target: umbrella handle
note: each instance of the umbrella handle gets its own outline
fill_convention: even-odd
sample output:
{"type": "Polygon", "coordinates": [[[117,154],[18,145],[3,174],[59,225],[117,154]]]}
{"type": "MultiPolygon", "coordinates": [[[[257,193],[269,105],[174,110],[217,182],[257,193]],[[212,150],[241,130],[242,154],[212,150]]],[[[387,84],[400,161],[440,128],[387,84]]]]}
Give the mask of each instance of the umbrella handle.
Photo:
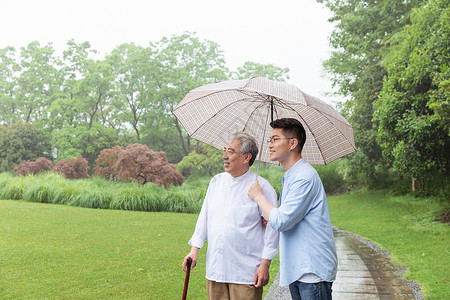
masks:
{"type": "Polygon", "coordinates": [[[185,280],[183,293],[182,300],[186,300],[187,293],[189,280],[191,266],[192,260],[189,256],[187,259],[186,269],[187,267],[185,280]]]}

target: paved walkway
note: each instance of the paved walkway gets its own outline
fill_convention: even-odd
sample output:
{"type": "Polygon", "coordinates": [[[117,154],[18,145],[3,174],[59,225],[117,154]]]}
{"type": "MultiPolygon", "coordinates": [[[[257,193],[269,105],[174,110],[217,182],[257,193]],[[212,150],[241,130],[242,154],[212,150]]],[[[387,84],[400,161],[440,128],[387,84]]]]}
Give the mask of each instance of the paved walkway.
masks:
{"type": "MultiPolygon", "coordinates": [[[[401,269],[393,266],[389,261],[387,253],[384,253],[372,244],[346,231],[334,228],[334,230],[338,259],[338,268],[336,280],[333,285],[333,299],[341,300],[380,299],[400,299],[404,300],[417,299],[422,299],[418,286],[414,284],[401,279],[399,274],[401,269]]],[[[278,274],[268,292],[264,300],[287,300],[291,299],[288,287],[279,287],[278,282],[279,274],[278,274]]]]}

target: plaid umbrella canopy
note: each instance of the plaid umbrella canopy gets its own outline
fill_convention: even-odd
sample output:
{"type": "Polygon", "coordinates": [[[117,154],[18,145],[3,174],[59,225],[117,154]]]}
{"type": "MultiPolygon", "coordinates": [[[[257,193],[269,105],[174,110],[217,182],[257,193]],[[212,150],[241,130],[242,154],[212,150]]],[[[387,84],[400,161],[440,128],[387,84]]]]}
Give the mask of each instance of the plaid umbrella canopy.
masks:
{"type": "MultiPolygon", "coordinates": [[[[228,143],[229,135],[237,131],[246,132],[254,137],[260,146],[270,134],[266,132],[271,120],[282,118],[297,118],[305,128],[307,138],[302,153],[302,157],[311,164],[327,164],[336,159],[355,151],[355,145],[352,125],[332,107],[318,98],[305,94],[293,85],[260,77],[254,77],[246,80],[230,80],[201,86],[190,91],[174,109],[173,113],[186,130],[189,136],[200,141],[221,149],[228,143]]],[[[268,147],[260,147],[261,153],[257,159],[264,162],[277,163],[270,161],[268,147]]]]}

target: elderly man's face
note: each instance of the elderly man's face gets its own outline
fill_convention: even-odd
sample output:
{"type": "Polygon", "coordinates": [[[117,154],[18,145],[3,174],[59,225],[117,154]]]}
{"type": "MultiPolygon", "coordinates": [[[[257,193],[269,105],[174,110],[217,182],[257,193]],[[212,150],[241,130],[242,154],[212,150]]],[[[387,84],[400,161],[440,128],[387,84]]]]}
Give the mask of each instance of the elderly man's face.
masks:
{"type": "Polygon", "coordinates": [[[225,171],[234,177],[238,177],[246,173],[249,169],[249,161],[252,155],[249,153],[242,154],[240,151],[241,146],[241,142],[235,139],[231,139],[228,143],[224,149],[223,157],[225,171]]]}

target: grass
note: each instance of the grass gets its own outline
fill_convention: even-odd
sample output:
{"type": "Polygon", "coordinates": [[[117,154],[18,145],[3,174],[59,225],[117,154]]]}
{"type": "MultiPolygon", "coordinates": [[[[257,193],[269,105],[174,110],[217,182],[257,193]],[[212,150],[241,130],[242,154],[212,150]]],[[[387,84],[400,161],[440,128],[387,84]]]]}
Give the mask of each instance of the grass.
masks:
{"type": "MultiPolygon", "coordinates": [[[[172,299],[181,298],[185,274],[181,269],[182,258],[189,252],[190,248],[187,242],[193,231],[197,217],[193,214],[158,213],[89,209],[67,206],[24,202],[20,201],[2,200],[0,204],[0,298],[5,299],[172,299]]],[[[191,274],[189,293],[190,299],[205,299],[206,291],[204,263],[206,251],[201,251],[199,265],[191,274]]]]}
{"type": "Polygon", "coordinates": [[[385,191],[356,194],[352,194],[330,197],[329,202],[332,224],[342,229],[346,229],[363,237],[373,242],[391,254],[391,259],[397,264],[408,268],[405,274],[406,279],[419,283],[427,299],[450,299],[450,228],[448,224],[444,224],[433,220],[446,204],[430,198],[416,198],[411,196],[391,197],[385,191]]]}
{"type": "Polygon", "coordinates": [[[90,179],[72,180],[65,179],[61,174],[51,172],[33,176],[18,176],[7,173],[0,174],[0,199],[24,200],[30,202],[61,204],[91,208],[143,211],[193,213],[199,213],[208,183],[204,179],[196,181],[188,181],[180,187],[172,187],[167,190],[152,183],[141,185],[135,183],[126,183],[115,181],[109,181],[96,177],[90,179]]]}
{"type": "MultiPolygon", "coordinates": [[[[197,214],[114,210],[110,208],[140,210],[186,212],[186,206],[191,213],[199,211],[209,179],[187,182],[184,186],[165,190],[156,188],[152,185],[138,186],[132,183],[111,183],[98,178],[88,180],[72,181],[53,175],[22,177],[0,174],[0,199],[19,199],[68,205],[57,205],[0,200],[0,299],[72,298],[77,299],[121,298],[172,299],[179,298],[183,290],[184,276],[180,266],[182,259],[190,250],[187,242],[193,232],[197,218],[197,214]],[[108,210],[79,208],[72,205],[109,208],[108,210]]],[[[329,197],[330,212],[333,225],[357,234],[375,243],[390,254],[396,264],[407,267],[406,278],[420,284],[427,299],[449,299],[450,254],[449,226],[433,220],[448,202],[440,202],[432,198],[415,198],[411,196],[391,197],[387,191],[380,191],[329,197]]],[[[189,293],[191,299],[206,299],[205,264],[206,249],[202,249],[199,264],[191,274],[189,293]]],[[[282,172],[266,173],[263,169],[261,175],[272,181],[281,179],[282,172]]],[[[275,277],[278,267],[278,258],[271,264],[271,280],[275,277]]]]}

